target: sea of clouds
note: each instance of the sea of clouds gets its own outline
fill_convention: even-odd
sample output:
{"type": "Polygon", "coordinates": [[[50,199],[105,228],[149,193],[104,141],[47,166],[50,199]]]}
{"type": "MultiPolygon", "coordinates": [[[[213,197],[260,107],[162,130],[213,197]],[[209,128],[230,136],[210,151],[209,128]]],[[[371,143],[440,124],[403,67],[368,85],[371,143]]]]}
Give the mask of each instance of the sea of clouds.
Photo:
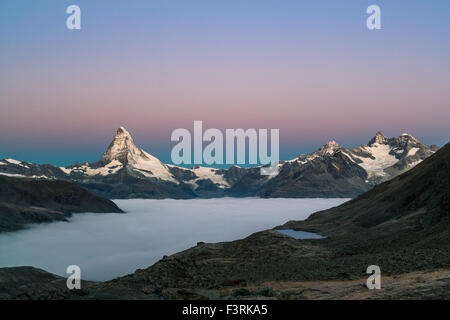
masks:
{"type": "Polygon", "coordinates": [[[34,266],[65,277],[66,268],[70,265],[77,265],[81,267],[82,279],[101,281],[134,272],[137,268],[145,268],[155,263],[163,257],[194,246],[200,241],[207,242],[229,241],[243,238],[255,232],[271,228],[291,220],[304,220],[313,212],[329,208],[342,203],[348,199],[295,199],[222,198],[218,199],[174,200],[117,200],[115,201],[127,214],[99,214],[87,213],[74,215],[68,222],[57,222],[48,224],[32,225],[26,230],[0,234],[0,267],[15,266],[34,266]]]}

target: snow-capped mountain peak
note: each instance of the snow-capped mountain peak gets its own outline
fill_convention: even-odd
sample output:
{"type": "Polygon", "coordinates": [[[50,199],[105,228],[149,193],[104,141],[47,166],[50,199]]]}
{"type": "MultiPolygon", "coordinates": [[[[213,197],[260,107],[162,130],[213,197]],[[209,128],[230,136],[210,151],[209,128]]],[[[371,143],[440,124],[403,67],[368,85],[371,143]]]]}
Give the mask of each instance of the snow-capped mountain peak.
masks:
{"type": "Polygon", "coordinates": [[[128,169],[133,172],[148,178],[156,178],[173,182],[178,184],[179,183],[170,172],[169,168],[158,159],[135,145],[132,136],[123,126],[119,127],[114,136],[112,141],[107,150],[102,156],[102,160],[106,165],[114,161],[118,161],[127,166],[128,169]]]}
{"type": "Polygon", "coordinates": [[[388,140],[381,132],[377,132],[375,136],[369,141],[368,146],[370,146],[377,143],[378,144],[386,144],[387,140],[388,140]]]}
{"type": "Polygon", "coordinates": [[[130,133],[123,127],[119,127],[116,132],[108,148],[104,153],[101,161],[92,164],[86,163],[82,165],[77,165],[65,168],[60,168],[65,174],[69,175],[73,174],[84,177],[106,176],[118,174],[124,170],[130,175],[137,178],[154,178],[179,184],[179,181],[175,179],[167,165],[163,164],[160,160],[136,146],[130,133]]]}
{"type": "Polygon", "coordinates": [[[373,184],[385,181],[413,167],[432,154],[436,151],[436,147],[425,145],[409,134],[403,134],[398,137],[387,138],[379,131],[369,142],[367,146],[363,145],[354,149],[346,149],[344,154],[354,161],[360,166],[365,169],[368,175],[368,181],[373,184]]]}
{"type": "Polygon", "coordinates": [[[414,143],[421,143],[415,137],[409,134],[405,133],[403,134],[401,134],[396,140],[397,143],[409,143],[407,142],[414,143]]]}
{"type": "Polygon", "coordinates": [[[111,143],[105,153],[103,154],[102,159],[104,163],[108,163],[114,160],[118,161],[125,164],[130,160],[141,155],[141,150],[135,146],[133,139],[128,131],[123,127],[119,127],[111,143]]]}
{"type": "Polygon", "coordinates": [[[334,154],[334,152],[340,148],[339,144],[336,141],[332,140],[326,144],[319,148],[316,152],[320,154],[321,155],[330,155],[334,154]]]}
{"type": "Polygon", "coordinates": [[[335,152],[339,150],[341,147],[336,141],[332,140],[328,142],[329,143],[323,145],[318,149],[312,153],[308,154],[303,154],[294,159],[286,161],[279,163],[294,163],[305,164],[316,159],[323,157],[331,156],[335,154],[335,152]]]}

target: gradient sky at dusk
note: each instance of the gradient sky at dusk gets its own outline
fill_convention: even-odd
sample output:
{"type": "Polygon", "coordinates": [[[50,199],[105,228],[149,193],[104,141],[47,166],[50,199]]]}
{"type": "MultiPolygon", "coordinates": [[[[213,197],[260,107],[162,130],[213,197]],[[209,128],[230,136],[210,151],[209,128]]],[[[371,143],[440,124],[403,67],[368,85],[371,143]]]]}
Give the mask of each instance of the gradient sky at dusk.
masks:
{"type": "Polygon", "coordinates": [[[8,157],[34,162],[67,165],[75,162],[96,161],[107,147],[117,127],[124,126],[133,134],[136,144],[166,162],[170,162],[171,132],[178,127],[192,130],[193,120],[202,120],[206,128],[279,128],[282,160],[314,150],[333,138],[346,147],[365,143],[380,130],[387,136],[397,136],[407,131],[426,143],[442,145],[447,142],[450,134],[450,1],[315,0],[164,0],[152,1],[101,0],[39,1],[1,0],[0,5],[0,159],[8,157]],[[369,31],[366,27],[366,8],[372,4],[380,5],[382,12],[382,31],[369,31]],[[66,30],[66,7],[72,4],[80,5],[82,12],[82,29],[77,31],[66,30]]]}

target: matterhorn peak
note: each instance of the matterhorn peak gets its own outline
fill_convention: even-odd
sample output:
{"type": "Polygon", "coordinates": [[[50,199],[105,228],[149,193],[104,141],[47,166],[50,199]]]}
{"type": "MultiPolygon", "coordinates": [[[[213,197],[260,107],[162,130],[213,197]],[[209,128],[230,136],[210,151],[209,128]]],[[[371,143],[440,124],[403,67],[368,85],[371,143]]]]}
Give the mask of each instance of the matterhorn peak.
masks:
{"type": "Polygon", "coordinates": [[[340,148],[339,144],[336,141],[332,140],[326,144],[321,147],[317,152],[322,155],[329,155],[333,154],[336,150],[340,148]]]}
{"type": "Polygon", "coordinates": [[[171,173],[167,166],[163,164],[160,160],[138,147],[134,144],[133,139],[130,134],[125,128],[121,126],[117,130],[110,145],[107,150],[102,156],[102,160],[105,166],[116,167],[118,166],[126,168],[128,172],[139,177],[157,178],[162,180],[169,181],[178,184],[178,182],[171,173]]]}
{"type": "Polygon", "coordinates": [[[117,128],[116,135],[119,134],[125,134],[130,135],[128,131],[122,126],[121,125],[118,129],[117,128]]]}
{"type": "Polygon", "coordinates": [[[127,163],[130,156],[139,155],[141,150],[136,147],[130,134],[125,128],[121,126],[117,130],[110,145],[105,153],[103,154],[102,159],[105,162],[109,162],[113,160],[119,161],[123,163],[127,163]]]}

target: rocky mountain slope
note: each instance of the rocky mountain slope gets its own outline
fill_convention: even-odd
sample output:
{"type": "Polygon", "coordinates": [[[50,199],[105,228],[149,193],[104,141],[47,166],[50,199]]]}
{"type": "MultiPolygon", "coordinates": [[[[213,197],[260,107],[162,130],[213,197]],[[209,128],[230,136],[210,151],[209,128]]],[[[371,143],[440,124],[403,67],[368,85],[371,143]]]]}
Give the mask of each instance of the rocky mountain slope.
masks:
{"type": "MultiPolygon", "coordinates": [[[[338,238],[348,234],[366,239],[365,246],[367,250],[372,246],[371,242],[380,243],[390,243],[391,247],[401,245],[450,246],[450,143],[425,160],[418,166],[391,180],[378,185],[369,191],[335,208],[315,213],[305,221],[297,222],[288,222],[282,228],[297,229],[315,232],[328,236],[332,236],[338,238]]],[[[363,243],[359,242],[358,247],[363,247],[363,243]]],[[[446,258],[450,261],[450,256],[446,258]]]]}
{"type": "MultiPolygon", "coordinates": [[[[9,268],[0,268],[0,300],[10,299],[25,300],[61,300],[65,299],[76,300],[90,299],[89,300],[127,298],[152,300],[161,299],[179,299],[200,300],[217,299],[234,300],[238,299],[267,300],[281,299],[286,300],[353,300],[370,299],[374,300],[409,299],[448,299],[448,288],[450,280],[450,269],[444,269],[428,272],[414,272],[392,276],[383,276],[382,290],[368,290],[363,286],[367,278],[362,278],[354,280],[330,281],[296,281],[282,282],[272,281],[255,284],[249,284],[244,287],[236,287],[230,282],[216,289],[176,288],[165,288],[153,293],[143,290],[132,295],[114,295],[100,292],[96,293],[97,283],[86,281],[82,281],[80,290],[67,290],[66,283],[67,279],[33,267],[13,267],[9,268]]],[[[243,286],[243,282],[234,282],[243,286]]]]}
{"type": "MultiPolygon", "coordinates": [[[[70,292],[66,289],[57,287],[58,278],[53,278],[54,287],[37,290],[40,279],[36,278],[18,290],[14,283],[17,274],[24,274],[21,268],[0,269],[0,289],[3,282],[4,298],[49,298],[57,292],[56,298],[83,299],[238,299],[254,298],[293,299],[426,299],[448,299],[450,279],[450,175],[450,143],[437,152],[409,171],[389,181],[385,182],[356,198],[337,207],[314,214],[305,221],[292,221],[282,226],[253,234],[242,240],[218,243],[199,243],[194,247],[163,259],[147,269],[102,283],[87,284],[84,292],[70,292]],[[365,284],[367,277],[366,270],[369,265],[379,265],[382,273],[382,290],[368,290],[365,284]],[[299,240],[280,233],[278,229],[298,229],[317,232],[327,237],[319,239],[299,240]]],[[[43,272],[35,269],[32,274],[43,272]]]]}
{"type": "Polygon", "coordinates": [[[136,147],[130,134],[125,128],[119,127],[111,143],[99,162],[78,164],[67,167],[56,167],[49,165],[40,165],[8,159],[0,160],[0,175],[46,179],[59,179],[71,181],[99,195],[111,198],[184,198],[229,196],[292,197],[353,197],[367,191],[376,184],[387,180],[413,167],[438,150],[437,146],[427,146],[410,135],[404,134],[397,138],[386,138],[380,132],[367,144],[354,149],[340,147],[335,141],[331,141],[311,154],[300,156],[293,160],[279,162],[279,174],[265,176],[260,174],[260,167],[248,168],[232,167],[228,169],[218,169],[203,167],[194,167],[190,169],[165,164],[140,148],[136,147]]]}
{"type": "Polygon", "coordinates": [[[87,212],[122,212],[113,202],[107,199],[99,197],[84,189],[67,181],[47,180],[43,180],[24,178],[19,178],[0,176],[0,232],[8,231],[12,231],[23,228],[27,223],[34,223],[66,220],[72,213],[87,212]]]}

